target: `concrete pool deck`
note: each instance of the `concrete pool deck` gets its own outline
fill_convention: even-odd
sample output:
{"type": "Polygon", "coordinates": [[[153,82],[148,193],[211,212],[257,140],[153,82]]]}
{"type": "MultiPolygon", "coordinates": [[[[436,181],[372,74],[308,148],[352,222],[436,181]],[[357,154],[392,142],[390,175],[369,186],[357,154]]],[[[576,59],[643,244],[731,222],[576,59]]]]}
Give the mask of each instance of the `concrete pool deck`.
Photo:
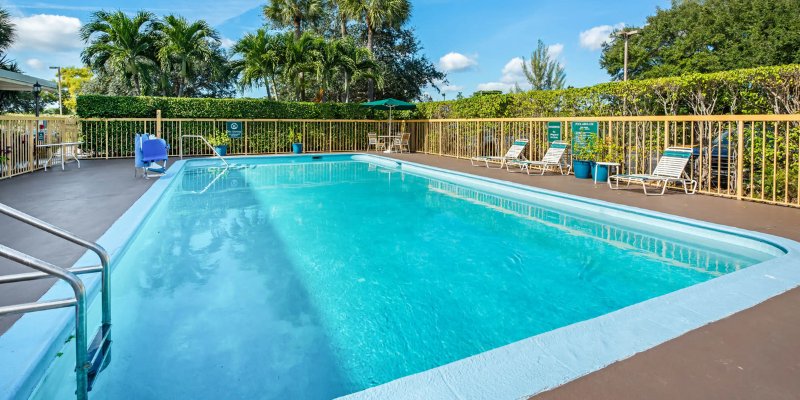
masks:
{"type": "MultiPolygon", "coordinates": [[[[702,328],[540,396],[544,398],[676,398],[790,398],[800,391],[795,380],[800,352],[794,340],[800,332],[797,301],[800,294],[794,290],[741,313],[702,328]],[[642,364],[627,365],[651,353],[657,353],[642,364]],[[694,347],[684,341],[692,335],[699,335],[694,347]],[[754,317],[740,321],[741,315],[755,313],[754,317]],[[734,326],[717,328],[734,320],[734,326]],[[676,348],[661,350],[677,344],[676,348]],[[776,306],[763,308],[777,302],[776,306]]],[[[81,170],[73,168],[54,174],[39,172],[0,182],[0,201],[70,229],[91,239],[96,239],[147,189],[152,181],[134,180],[130,170],[131,160],[85,162],[81,170]],[[99,231],[93,236],[92,226],[99,231]],[[128,197],[116,197],[120,192],[128,197]],[[65,218],[63,223],[54,218],[65,218]]],[[[561,176],[530,176],[471,167],[467,161],[413,154],[395,156],[414,162],[547,188],[578,195],[735,226],[800,240],[797,223],[800,218],[800,210],[701,196],[670,195],[661,198],[645,197],[640,191],[612,192],[604,186],[561,176]]],[[[74,250],[74,262],[83,252],[67,244],[60,248],[51,248],[49,237],[34,238],[15,226],[0,237],[4,244],[30,246],[19,249],[48,250],[53,257],[66,257],[74,250]]],[[[31,296],[26,300],[34,300],[40,296],[20,289],[20,294],[31,296]]],[[[4,219],[3,226],[13,226],[4,219]]]]}

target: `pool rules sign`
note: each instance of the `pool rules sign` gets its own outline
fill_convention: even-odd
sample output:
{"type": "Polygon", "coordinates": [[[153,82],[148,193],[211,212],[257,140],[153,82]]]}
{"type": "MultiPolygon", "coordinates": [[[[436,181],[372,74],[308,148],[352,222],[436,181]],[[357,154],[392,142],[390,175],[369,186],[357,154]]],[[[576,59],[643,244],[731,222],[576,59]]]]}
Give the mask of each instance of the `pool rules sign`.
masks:
{"type": "Polygon", "coordinates": [[[243,133],[243,123],[240,121],[226,121],[226,128],[229,138],[236,139],[241,138],[243,133]]]}

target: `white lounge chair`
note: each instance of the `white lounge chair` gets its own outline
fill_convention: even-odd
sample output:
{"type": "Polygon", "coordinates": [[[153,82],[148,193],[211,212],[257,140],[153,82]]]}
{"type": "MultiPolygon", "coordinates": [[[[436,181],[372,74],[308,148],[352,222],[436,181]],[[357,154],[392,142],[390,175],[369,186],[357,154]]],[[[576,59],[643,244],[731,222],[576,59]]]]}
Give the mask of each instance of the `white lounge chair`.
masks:
{"type": "Polygon", "coordinates": [[[536,169],[541,170],[541,175],[544,175],[547,170],[557,168],[562,175],[569,174],[572,167],[570,163],[566,162],[568,171],[564,172],[565,156],[569,147],[569,143],[564,141],[553,141],[541,161],[531,160],[512,160],[506,164],[506,168],[510,171],[510,166],[515,165],[525,171],[530,175],[532,169],[536,169]]]}
{"type": "Polygon", "coordinates": [[[623,181],[627,183],[626,188],[632,183],[641,184],[645,195],[662,195],[665,193],[667,186],[670,182],[677,182],[681,183],[686,194],[694,194],[697,186],[697,181],[690,178],[685,172],[686,166],[692,155],[692,148],[674,147],[670,147],[665,150],[656,167],[651,174],[619,174],[610,176],[608,182],[610,188],[615,190],[619,188],[619,182],[623,181]],[[647,188],[649,183],[655,183],[657,190],[659,187],[662,191],[655,193],[648,193],[647,188]]]}
{"type": "Polygon", "coordinates": [[[492,168],[489,163],[498,163],[501,165],[497,168],[503,168],[509,161],[516,160],[525,160],[524,154],[522,154],[528,143],[528,139],[517,139],[504,156],[484,156],[474,157],[470,159],[472,166],[482,166],[483,163],[488,168],[492,168]]]}

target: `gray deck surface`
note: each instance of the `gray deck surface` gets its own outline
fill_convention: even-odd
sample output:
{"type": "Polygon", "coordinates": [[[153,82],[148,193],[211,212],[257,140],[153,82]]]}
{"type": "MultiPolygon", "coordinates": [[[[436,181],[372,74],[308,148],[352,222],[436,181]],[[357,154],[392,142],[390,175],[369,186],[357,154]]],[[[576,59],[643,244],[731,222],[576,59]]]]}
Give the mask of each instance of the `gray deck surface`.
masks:
{"type": "MultiPolygon", "coordinates": [[[[156,181],[133,177],[133,159],[116,160],[82,160],[80,170],[75,162],[68,163],[64,172],[59,167],[18,176],[0,181],[0,202],[70,231],[88,240],[96,240],[156,181]]],[[[6,216],[0,214],[0,243],[59,266],[69,267],[75,263],[85,250],[73,244],[45,233],[6,216]]],[[[42,280],[0,285],[0,306],[15,303],[36,301],[53,285],[53,279],[42,280]]],[[[34,271],[0,257],[0,275],[34,271]]],[[[0,333],[5,332],[19,316],[2,316],[0,320],[0,333]]]]}
{"type": "MultiPolygon", "coordinates": [[[[795,289],[759,305],[697,330],[536,397],[544,399],[756,399],[800,399],[800,325],[800,289],[795,289]]],[[[79,171],[73,162],[65,171],[38,172],[0,181],[0,201],[95,241],[154,182],[132,177],[132,160],[84,161],[79,171]]],[[[605,186],[571,177],[512,174],[505,171],[471,167],[468,161],[421,154],[402,154],[393,157],[444,168],[492,177],[559,191],[777,235],[800,241],[800,209],[745,202],[702,195],[689,196],[675,193],[660,197],[645,197],[640,190],[612,191],[605,186]]],[[[77,260],[84,250],[0,215],[0,243],[60,265],[69,266],[77,260]]],[[[35,301],[50,287],[51,281],[37,281],[3,286],[0,290],[0,305],[23,301],[35,301]]],[[[0,274],[19,272],[27,269],[0,259],[0,274]]],[[[4,332],[15,319],[0,316],[0,332],[4,332]]]]}

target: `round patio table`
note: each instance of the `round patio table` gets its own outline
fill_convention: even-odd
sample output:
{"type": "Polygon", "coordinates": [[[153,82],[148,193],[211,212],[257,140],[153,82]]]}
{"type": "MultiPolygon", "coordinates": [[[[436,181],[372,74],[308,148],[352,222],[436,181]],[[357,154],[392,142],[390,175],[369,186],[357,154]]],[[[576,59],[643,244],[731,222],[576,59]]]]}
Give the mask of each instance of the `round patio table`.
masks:
{"type": "Polygon", "coordinates": [[[394,145],[394,139],[397,139],[401,137],[400,135],[379,135],[378,137],[380,138],[387,139],[388,143],[388,144],[384,153],[393,153],[396,152],[392,150],[394,145]]]}

